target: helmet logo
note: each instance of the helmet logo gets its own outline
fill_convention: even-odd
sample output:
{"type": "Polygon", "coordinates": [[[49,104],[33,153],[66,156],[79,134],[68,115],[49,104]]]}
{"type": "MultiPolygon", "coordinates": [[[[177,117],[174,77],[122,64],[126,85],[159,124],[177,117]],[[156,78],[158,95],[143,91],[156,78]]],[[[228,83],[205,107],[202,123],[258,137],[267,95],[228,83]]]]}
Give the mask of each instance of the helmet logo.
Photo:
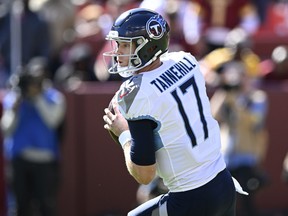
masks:
{"type": "Polygon", "coordinates": [[[156,39],[160,39],[163,35],[165,31],[165,27],[166,21],[159,15],[155,16],[153,16],[153,17],[149,19],[146,25],[146,30],[150,38],[156,39]]]}

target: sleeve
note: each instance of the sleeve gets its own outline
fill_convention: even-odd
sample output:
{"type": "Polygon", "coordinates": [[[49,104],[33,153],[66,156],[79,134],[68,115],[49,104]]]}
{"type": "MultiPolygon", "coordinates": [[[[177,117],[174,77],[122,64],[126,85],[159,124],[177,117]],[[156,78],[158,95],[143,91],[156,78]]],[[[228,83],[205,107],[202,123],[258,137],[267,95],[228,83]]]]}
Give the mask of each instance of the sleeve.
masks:
{"type": "Polygon", "coordinates": [[[156,161],[155,156],[155,145],[153,129],[155,128],[155,124],[156,123],[151,120],[139,120],[135,121],[128,121],[129,127],[131,133],[132,139],[131,150],[130,155],[131,159],[135,164],[144,166],[151,165],[155,164],[156,161]]]}

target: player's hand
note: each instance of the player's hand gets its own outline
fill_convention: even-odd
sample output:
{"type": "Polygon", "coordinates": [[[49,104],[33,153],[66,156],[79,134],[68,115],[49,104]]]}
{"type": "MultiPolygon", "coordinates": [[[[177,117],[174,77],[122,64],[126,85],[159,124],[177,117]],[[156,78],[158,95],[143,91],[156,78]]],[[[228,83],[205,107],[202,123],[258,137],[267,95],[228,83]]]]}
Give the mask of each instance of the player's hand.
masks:
{"type": "Polygon", "coordinates": [[[117,136],[119,136],[123,131],[128,130],[129,130],[128,122],[127,121],[123,116],[119,110],[117,102],[113,101],[112,104],[112,110],[108,108],[105,108],[104,110],[105,114],[103,117],[103,119],[105,123],[104,128],[111,131],[117,136]]]}

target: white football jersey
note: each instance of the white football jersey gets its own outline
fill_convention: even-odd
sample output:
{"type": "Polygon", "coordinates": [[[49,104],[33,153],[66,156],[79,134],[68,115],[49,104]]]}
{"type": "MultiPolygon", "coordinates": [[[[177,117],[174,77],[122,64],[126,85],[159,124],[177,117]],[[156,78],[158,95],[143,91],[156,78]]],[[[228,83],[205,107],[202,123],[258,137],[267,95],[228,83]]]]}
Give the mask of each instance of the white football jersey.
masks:
{"type": "Polygon", "coordinates": [[[129,120],[150,119],[156,122],[158,126],[154,131],[156,144],[155,149],[157,168],[157,172],[171,192],[177,192],[190,190],[196,188],[205,184],[211,180],[221,171],[226,167],[224,160],[220,152],[220,137],[219,126],[216,120],[212,117],[209,99],[206,93],[205,81],[203,76],[199,69],[198,61],[190,54],[183,52],[175,52],[173,53],[168,53],[161,57],[162,65],[158,68],[154,70],[136,75],[122,84],[116,95],[121,113],[129,120]]]}

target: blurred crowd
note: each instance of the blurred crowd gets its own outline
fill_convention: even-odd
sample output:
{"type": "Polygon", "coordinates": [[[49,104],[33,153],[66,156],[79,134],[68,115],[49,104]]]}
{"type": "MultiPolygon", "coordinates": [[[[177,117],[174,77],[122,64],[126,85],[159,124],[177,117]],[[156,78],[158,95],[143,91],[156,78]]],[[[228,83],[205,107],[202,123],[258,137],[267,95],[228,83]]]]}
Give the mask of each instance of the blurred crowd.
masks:
{"type": "MultiPolygon", "coordinates": [[[[51,79],[55,85],[70,91],[76,89],[82,81],[105,81],[122,80],[118,75],[111,75],[107,73],[106,68],[102,60],[102,53],[109,48],[110,44],[106,44],[105,37],[116,17],[126,10],[135,7],[145,7],[159,12],[168,20],[171,27],[171,34],[170,51],[184,50],[193,54],[199,59],[204,58],[216,49],[224,47],[226,38],[229,32],[236,28],[240,28],[252,37],[268,25],[272,19],[277,19],[277,25],[270,31],[275,31],[275,35],[288,36],[287,17],[288,5],[287,1],[259,0],[240,0],[236,1],[226,0],[161,0],[157,1],[149,0],[45,0],[1,0],[0,6],[0,88],[9,87],[12,75],[17,73],[35,57],[44,57],[48,63],[47,78],[51,79]]],[[[287,60],[287,48],[284,43],[278,45],[283,45],[268,56],[259,56],[259,69],[255,72],[268,79],[286,79],[288,74],[277,71],[287,69],[287,60]],[[281,61],[281,69],[277,66],[281,61]]],[[[223,60],[222,52],[220,55],[213,55],[214,66],[223,60]]],[[[253,52],[253,40],[250,46],[253,52]]],[[[251,64],[256,64],[255,60],[251,64]]]]}
{"type": "MultiPolygon", "coordinates": [[[[242,199],[243,215],[257,215],[253,200],[253,194],[267,184],[269,180],[261,166],[266,156],[268,135],[266,129],[266,118],[269,107],[269,102],[265,93],[259,88],[260,84],[274,84],[288,79],[288,39],[282,43],[276,43],[269,55],[262,55],[254,49],[255,35],[268,32],[276,37],[288,38],[288,0],[114,0],[1,0],[0,5],[0,89],[9,89],[13,91],[4,98],[4,113],[1,124],[5,139],[9,141],[11,133],[18,137],[22,128],[29,129],[24,125],[29,124],[33,132],[41,124],[41,132],[49,137],[56,136],[51,151],[38,151],[30,147],[19,151],[24,158],[13,160],[10,152],[9,157],[15,170],[22,171],[26,168],[30,173],[29,166],[22,168],[26,164],[39,164],[39,157],[42,166],[33,168],[35,173],[45,169],[54,175],[54,183],[50,188],[50,192],[56,191],[58,151],[58,132],[64,118],[65,100],[59,90],[74,91],[84,82],[122,81],[122,76],[108,74],[101,54],[111,48],[105,39],[115,19],[123,12],[134,7],[145,7],[156,11],[163,15],[170,25],[170,52],[182,50],[193,54],[199,61],[208,86],[214,93],[211,99],[212,110],[214,115],[220,123],[223,148],[228,168],[251,195],[242,199]],[[47,111],[45,116],[45,107],[50,110],[54,107],[56,115],[52,124],[47,111]],[[35,120],[35,125],[32,125],[23,110],[29,111],[35,120]],[[24,115],[21,123],[17,122],[11,113],[24,115]]],[[[140,203],[166,190],[157,177],[151,186],[140,187],[136,197],[140,203]]],[[[26,185],[20,183],[27,173],[20,172],[16,193],[20,193],[17,201],[22,207],[23,215],[31,215],[26,208],[26,185]]],[[[51,206],[51,199],[47,201],[46,196],[55,197],[46,191],[39,192],[40,188],[34,188],[38,193],[43,215],[55,215],[44,213],[56,211],[51,206]]],[[[40,146],[46,144],[46,136],[39,137],[40,146]]],[[[287,158],[284,175],[287,180],[287,158]]],[[[42,179],[39,184],[50,184],[42,179]]]]}

